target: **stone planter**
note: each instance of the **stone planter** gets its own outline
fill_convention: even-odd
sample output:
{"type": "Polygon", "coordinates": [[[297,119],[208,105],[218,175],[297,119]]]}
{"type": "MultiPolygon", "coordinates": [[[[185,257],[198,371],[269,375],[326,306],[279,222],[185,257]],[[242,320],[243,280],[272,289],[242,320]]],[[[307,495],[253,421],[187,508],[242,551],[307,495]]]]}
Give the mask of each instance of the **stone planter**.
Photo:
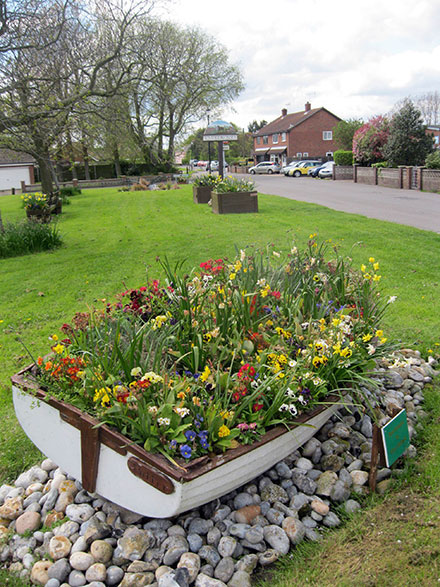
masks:
{"type": "Polygon", "coordinates": [[[207,204],[211,199],[211,187],[207,186],[197,186],[193,185],[193,199],[194,203],[199,204],[207,204]]]}
{"type": "Polygon", "coordinates": [[[12,377],[14,406],[17,417],[24,431],[40,450],[69,474],[80,480],[84,488],[128,509],[146,516],[164,518],[198,507],[231,491],[260,475],[309,440],[327,421],[338,408],[336,395],[327,399],[328,404],[320,406],[296,419],[289,431],[283,426],[277,426],[269,431],[257,442],[252,445],[242,445],[219,455],[206,455],[190,462],[179,460],[177,467],[162,455],[149,453],[115,430],[105,425],[99,426],[97,420],[73,406],[49,396],[28,378],[34,366],[29,366],[12,377]]]}
{"type": "Polygon", "coordinates": [[[249,213],[258,213],[258,192],[233,192],[221,193],[213,191],[212,194],[212,211],[217,214],[249,213]]]}

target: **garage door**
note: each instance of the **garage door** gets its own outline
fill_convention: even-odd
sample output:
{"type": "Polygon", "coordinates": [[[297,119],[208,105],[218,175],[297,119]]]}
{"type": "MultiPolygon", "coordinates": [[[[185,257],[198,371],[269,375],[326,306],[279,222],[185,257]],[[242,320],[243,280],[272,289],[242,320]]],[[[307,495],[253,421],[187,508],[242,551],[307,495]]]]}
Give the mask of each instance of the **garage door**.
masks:
{"type": "Polygon", "coordinates": [[[30,175],[28,166],[15,166],[13,167],[0,167],[0,190],[8,190],[12,188],[21,188],[21,181],[25,181],[28,185],[30,182],[30,175]]]}

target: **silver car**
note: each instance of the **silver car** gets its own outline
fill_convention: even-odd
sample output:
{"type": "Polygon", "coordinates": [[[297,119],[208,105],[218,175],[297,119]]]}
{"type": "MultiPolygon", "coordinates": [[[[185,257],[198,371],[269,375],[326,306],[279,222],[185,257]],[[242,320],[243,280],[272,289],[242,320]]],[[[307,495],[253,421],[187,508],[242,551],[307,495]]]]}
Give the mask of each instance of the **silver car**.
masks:
{"type": "Polygon", "coordinates": [[[265,161],[266,162],[261,162],[254,166],[249,169],[249,174],[264,174],[264,173],[268,174],[279,173],[281,168],[279,164],[275,162],[265,161]]]}

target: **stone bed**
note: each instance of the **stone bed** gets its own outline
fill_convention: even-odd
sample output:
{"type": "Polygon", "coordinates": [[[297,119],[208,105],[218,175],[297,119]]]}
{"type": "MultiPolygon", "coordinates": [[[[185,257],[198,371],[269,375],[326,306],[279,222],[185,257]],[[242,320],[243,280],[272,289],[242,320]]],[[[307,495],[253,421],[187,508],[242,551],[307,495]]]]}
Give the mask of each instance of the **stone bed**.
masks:
{"type": "MultiPolygon", "coordinates": [[[[12,486],[0,486],[0,565],[39,585],[50,587],[110,586],[205,587],[246,587],[252,585],[252,574],[274,562],[303,540],[319,541],[327,529],[339,526],[341,521],[334,508],[341,505],[348,514],[361,508],[355,497],[368,494],[368,473],[371,456],[372,421],[362,408],[349,405],[351,398],[346,396],[347,404],[305,445],[258,478],[218,500],[172,519],[151,519],[141,517],[82,489],[81,484],[64,473],[49,459],[21,474],[12,486]]],[[[384,424],[396,408],[406,407],[411,438],[415,434],[418,420],[425,415],[422,405],[424,385],[432,381],[437,363],[431,356],[426,363],[418,352],[407,349],[398,353],[398,363],[379,362],[376,379],[379,384],[378,390],[362,388],[373,406],[380,406],[384,415],[380,423],[384,424]]],[[[378,492],[383,493],[390,483],[391,469],[383,468],[378,471],[378,492]]],[[[412,444],[406,453],[414,457],[417,451],[412,444]]]]}

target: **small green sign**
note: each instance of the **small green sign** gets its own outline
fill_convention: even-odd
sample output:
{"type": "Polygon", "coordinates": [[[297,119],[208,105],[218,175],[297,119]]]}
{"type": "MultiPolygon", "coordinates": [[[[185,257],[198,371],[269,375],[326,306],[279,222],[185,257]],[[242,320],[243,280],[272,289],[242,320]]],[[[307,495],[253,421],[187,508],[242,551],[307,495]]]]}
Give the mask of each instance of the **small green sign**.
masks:
{"type": "Polygon", "coordinates": [[[409,446],[410,442],[406,411],[404,408],[381,429],[385,458],[387,467],[391,466],[406,450],[409,446]]]}

